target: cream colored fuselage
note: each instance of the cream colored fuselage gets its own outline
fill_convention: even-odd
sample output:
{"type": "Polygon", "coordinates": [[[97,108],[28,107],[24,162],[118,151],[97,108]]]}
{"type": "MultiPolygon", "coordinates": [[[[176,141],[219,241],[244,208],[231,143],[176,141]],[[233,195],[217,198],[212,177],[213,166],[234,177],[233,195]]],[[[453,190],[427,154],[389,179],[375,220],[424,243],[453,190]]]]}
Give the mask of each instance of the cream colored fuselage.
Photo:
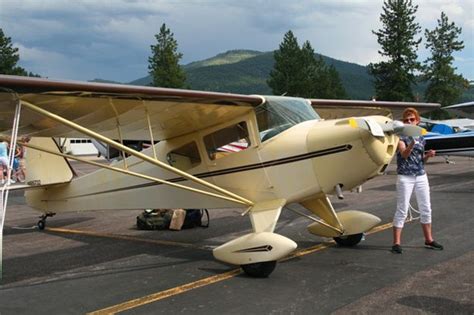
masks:
{"type": "MultiPolygon", "coordinates": [[[[394,155],[397,138],[394,134],[375,138],[368,130],[352,126],[349,119],[329,120],[312,120],[300,123],[261,143],[254,112],[250,111],[247,115],[220,125],[156,144],[157,159],[165,162],[169,152],[193,141],[197,144],[201,161],[199,165],[185,171],[255,202],[277,199],[284,199],[288,202],[300,202],[312,198],[319,193],[332,194],[337,184],[345,190],[351,189],[382,172],[394,155]],[[246,149],[212,161],[206,151],[203,137],[217,130],[244,120],[248,126],[250,146],[246,149]]],[[[243,207],[235,203],[171,187],[103,169],[74,179],[70,183],[31,190],[26,193],[28,203],[41,211],[61,212],[65,211],[162,208],[210,208],[243,207]]],[[[135,157],[130,157],[125,160],[128,169],[133,171],[195,187],[202,188],[199,184],[192,183],[170,172],[157,167],[135,157]]],[[[371,115],[370,119],[382,123],[390,121],[387,117],[371,115]]],[[[148,155],[153,156],[152,147],[142,152],[148,155]]],[[[124,161],[117,161],[115,165],[124,167],[124,161]]]]}

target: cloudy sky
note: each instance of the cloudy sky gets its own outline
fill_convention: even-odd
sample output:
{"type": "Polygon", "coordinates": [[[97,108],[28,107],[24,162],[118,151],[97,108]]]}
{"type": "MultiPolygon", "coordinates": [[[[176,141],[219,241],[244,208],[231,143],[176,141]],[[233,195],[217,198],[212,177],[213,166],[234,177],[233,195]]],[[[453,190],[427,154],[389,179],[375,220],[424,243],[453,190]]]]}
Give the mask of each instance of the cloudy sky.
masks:
{"type": "MultiPolygon", "coordinates": [[[[285,33],[291,29],[301,43],[308,39],[316,52],[338,59],[363,65],[380,60],[376,38],[371,31],[381,28],[379,18],[382,11],[383,0],[238,0],[85,0],[0,0],[0,26],[20,52],[20,65],[32,72],[55,79],[88,80],[96,78],[127,82],[146,76],[150,46],[156,43],[155,36],[163,22],[171,29],[183,55],[182,64],[212,57],[219,53],[235,49],[248,49],[262,51],[269,51],[277,49],[285,33]]],[[[457,72],[474,81],[474,0],[412,0],[418,6],[417,21],[423,29],[434,29],[442,11],[463,30],[461,39],[465,42],[464,51],[455,54],[457,72]]],[[[419,51],[420,62],[428,56],[423,43],[419,51]]]]}

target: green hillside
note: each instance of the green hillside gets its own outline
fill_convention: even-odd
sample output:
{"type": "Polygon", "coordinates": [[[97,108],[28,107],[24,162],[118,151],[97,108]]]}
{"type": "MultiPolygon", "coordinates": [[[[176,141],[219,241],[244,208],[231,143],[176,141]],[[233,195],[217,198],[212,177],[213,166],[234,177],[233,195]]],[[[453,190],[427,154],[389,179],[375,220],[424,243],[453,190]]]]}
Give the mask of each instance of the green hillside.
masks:
{"type": "Polygon", "coordinates": [[[247,58],[237,62],[219,65],[213,65],[189,69],[186,70],[188,82],[193,89],[226,92],[249,94],[271,94],[271,89],[266,85],[266,80],[273,66],[273,57],[271,53],[262,53],[262,54],[247,58]]]}
{"type": "Polygon", "coordinates": [[[233,50],[223,53],[219,54],[211,58],[206,59],[201,61],[191,62],[183,67],[187,70],[208,66],[216,66],[220,65],[236,63],[246,59],[251,58],[263,54],[262,52],[249,50],[233,50]]]}
{"type": "Polygon", "coordinates": [[[124,84],[116,81],[108,80],[99,79],[95,78],[97,79],[90,80],[87,82],[103,83],[121,84],[124,84]]]}
{"type": "MultiPolygon", "coordinates": [[[[186,73],[188,83],[191,89],[198,90],[222,92],[246,94],[272,94],[266,82],[274,63],[273,52],[261,52],[249,50],[233,50],[217,55],[212,58],[188,64],[183,67],[186,73]]],[[[338,71],[343,84],[350,99],[369,100],[374,96],[374,90],[371,78],[367,71],[367,67],[356,64],[335,59],[321,55],[326,64],[332,64],[338,71]]],[[[473,101],[474,97],[474,86],[470,90],[466,91],[459,102],[473,101]]],[[[148,76],[131,82],[128,84],[139,85],[150,85],[152,77],[148,76]]],[[[421,84],[414,88],[415,95],[422,96],[427,84],[421,84]]]]}
{"type": "MultiPolygon", "coordinates": [[[[186,72],[188,82],[191,89],[200,90],[248,94],[271,94],[271,90],[266,83],[268,76],[274,65],[273,52],[262,52],[247,50],[232,50],[215,56],[205,60],[188,64],[183,67],[186,72]]],[[[338,60],[324,56],[322,56],[324,60],[327,64],[333,64],[339,73],[344,86],[350,98],[355,99],[370,99],[373,94],[373,88],[366,67],[359,65],[338,60]]],[[[151,77],[147,76],[128,83],[135,85],[150,85],[151,81],[151,77]]]]}

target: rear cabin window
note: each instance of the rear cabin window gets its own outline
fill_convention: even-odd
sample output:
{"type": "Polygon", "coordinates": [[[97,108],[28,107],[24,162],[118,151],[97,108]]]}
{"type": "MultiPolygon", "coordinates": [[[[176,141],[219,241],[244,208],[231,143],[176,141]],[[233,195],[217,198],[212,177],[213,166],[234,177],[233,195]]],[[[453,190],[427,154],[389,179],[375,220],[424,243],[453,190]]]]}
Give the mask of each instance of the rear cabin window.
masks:
{"type": "Polygon", "coordinates": [[[167,156],[167,160],[170,165],[177,168],[181,170],[186,170],[195,167],[201,163],[201,159],[199,153],[198,148],[195,142],[191,142],[168,153],[167,156]]]}
{"type": "Polygon", "coordinates": [[[250,142],[248,130],[246,122],[239,122],[239,123],[219,130],[215,132],[204,137],[204,141],[205,145],[208,155],[211,160],[215,160],[226,156],[246,149],[250,146],[250,142]]]}

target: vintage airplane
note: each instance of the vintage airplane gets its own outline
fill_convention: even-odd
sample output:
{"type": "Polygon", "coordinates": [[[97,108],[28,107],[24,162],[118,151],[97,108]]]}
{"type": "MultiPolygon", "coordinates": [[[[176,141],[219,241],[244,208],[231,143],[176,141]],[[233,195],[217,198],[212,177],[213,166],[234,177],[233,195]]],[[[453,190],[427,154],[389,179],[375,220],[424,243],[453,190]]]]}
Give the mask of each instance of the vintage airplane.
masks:
{"type": "MultiPolygon", "coordinates": [[[[343,117],[344,107],[369,113],[371,109],[380,109],[377,102],[328,101],[276,96],[244,95],[134,86],[61,81],[0,75],[0,135],[11,137],[13,145],[20,136],[32,137],[29,142],[18,142],[26,147],[27,181],[25,196],[28,205],[44,213],[38,227],[44,228],[46,218],[53,213],[68,211],[164,208],[243,208],[243,215],[249,214],[253,231],[213,249],[215,259],[239,266],[250,276],[266,277],[275,269],[276,261],[292,252],[297,246],[295,242],[274,232],[281,210],[286,204],[298,202],[318,217],[304,215],[313,221],[307,229],[315,235],[334,238],[341,245],[356,245],[365,233],[379,223],[380,219],[372,214],[354,210],[335,212],[327,195],[353,189],[373,177],[383,173],[395,153],[399,134],[420,135],[422,128],[403,124],[383,115],[322,119],[311,106],[327,117],[343,117]],[[52,137],[91,137],[120,150],[130,156],[109,165],[100,165],[104,169],[76,178],[66,158],[95,163],[61,153],[52,137]],[[125,146],[123,141],[144,140],[157,144],[141,151],[125,146]],[[230,144],[241,149],[225,149],[230,144]]],[[[395,108],[413,106],[423,110],[437,109],[439,104],[389,103],[395,108]]],[[[25,188],[19,184],[8,189],[25,188]]]]}

